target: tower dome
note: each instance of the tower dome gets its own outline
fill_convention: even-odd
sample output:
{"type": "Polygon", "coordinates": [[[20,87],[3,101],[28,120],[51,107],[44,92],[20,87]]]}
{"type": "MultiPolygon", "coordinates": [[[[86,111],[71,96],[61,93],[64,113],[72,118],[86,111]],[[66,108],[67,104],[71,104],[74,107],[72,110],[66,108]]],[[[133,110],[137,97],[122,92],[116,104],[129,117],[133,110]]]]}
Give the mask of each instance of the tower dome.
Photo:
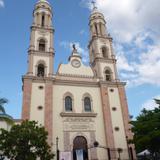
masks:
{"type": "Polygon", "coordinates": [[[93,8],[91,12],[89,25],[90,27],[91,37],[96,36],[106,37],[107,30],[106,29],[106,23],[104,15],[101,13],[95,5],[95,3],[92,4],[94,4],[93,8]]]}
{"type": "Polygon", "coordinates": [[[50,3],[46,0],[40,0],[36,3],[42,3],[40,2],[48,3],[48,4],[50,3]]]}
{"type": "Polygon", "coordinates": [[[99,18],[104,19],[104,15],[100,12],[96,6],[95,5],[91,12],[90,19],[95,19],[99,18]]]}

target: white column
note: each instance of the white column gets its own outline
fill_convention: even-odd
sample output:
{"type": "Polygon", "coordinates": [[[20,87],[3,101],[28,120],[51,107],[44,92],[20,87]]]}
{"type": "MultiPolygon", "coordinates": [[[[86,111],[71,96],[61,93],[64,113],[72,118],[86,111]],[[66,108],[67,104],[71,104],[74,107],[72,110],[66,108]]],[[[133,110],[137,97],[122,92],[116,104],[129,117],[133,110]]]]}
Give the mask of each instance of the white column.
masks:
{"type": "Polygon", "coordinates": [[[42,15],[39,13],[38,16],[38,24],[40,27],[41,23],[42,15]]]}
{"type": "Polygon", "coordinates": [[[98,22],[97,25],[98,35],[100,35],[100,26],[98,22]]]}

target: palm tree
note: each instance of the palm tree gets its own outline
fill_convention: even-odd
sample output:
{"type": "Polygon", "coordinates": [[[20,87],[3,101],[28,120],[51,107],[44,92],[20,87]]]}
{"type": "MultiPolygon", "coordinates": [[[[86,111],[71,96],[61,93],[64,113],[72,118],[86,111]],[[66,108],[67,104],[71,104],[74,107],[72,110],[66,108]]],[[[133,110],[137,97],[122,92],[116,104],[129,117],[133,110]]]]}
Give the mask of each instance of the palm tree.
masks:
{"type": "Polygon", "coordinates": [[[13,118],[7,114],[6,113],[4,108],[4,104],[8,103],[8,100],[4,98],[0,98],[0,121],[5,121],[9,124],[13,124],[13,118]]]}
{"type": "Polygon", "coordinates": [[[5,113],[4,104],[8,103],[8,100],[4,98],[0,98],[0,112],[5,113]]]}

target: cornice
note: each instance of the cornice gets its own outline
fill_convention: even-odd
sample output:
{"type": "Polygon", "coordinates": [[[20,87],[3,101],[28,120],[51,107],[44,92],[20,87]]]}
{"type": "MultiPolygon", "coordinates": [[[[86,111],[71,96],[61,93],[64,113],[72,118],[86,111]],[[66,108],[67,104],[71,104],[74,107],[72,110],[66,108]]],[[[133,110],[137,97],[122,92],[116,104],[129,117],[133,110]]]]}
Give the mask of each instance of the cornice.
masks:
{"type": "Polygon", "coordinates": [[[97,79],[78,79],[80,78],[74,79],[67,77],[67,80],[65,76],[58,77],[55,75],[52,76],[54,77],[39,77],[27,75],[26,75],[22,77],[22,81],[27,80],[31,81],[35,83],[43,83],[52,82],[53,86],[55,83],[55,85],[59,85],[74,86],[91,87],[99,87],[103,85],[103,86],[112,87],[125,86],[126,84],[126,82],[120,82],[120,80],[108,81],[104,81],[97,79]]]}
{"type": "Polygon", "coordinates": [[[52,7],[51,6],[43,8],[41,6],[37,6],[37,5],[36,3],[35,8],[33,11],[33,16],[35,12],[36,13],[37,12],[38,14],[38,9],[42,9],[41,8],[46,10],[50,12],[51,12],[51,13],[53,17],[52,11],[52,7]]]}
{"type": "Polygon", "coordinates": [[[74,80],[70,80],[56,79],[54,82],[55,85],[62,85],[71,86],[75,86],[90,87],[98,87],[99,86],[98,82],[90,81],[86,81],[74,80]]]}
{"type": "Polygon", "coordinates": [[[45,83],[49,81],[54,82],[54,77],[40,77],[28,75],[24,75],[23,77],[22,75],[22,81],[27,80],[29,80],[33,82],[41,83],[45,83]]]}
{"type": "Polygon", "coordinates": [[[61,114],[60,112],[60,116],[63,117],[95,117],[93,118],[97,117],[97,113],[75,113],[71,112],[73,113],[62,112],[61,114]]]}
{"type": "Polygon", "coordinates": [[[96,20],[100,20],[104,21],[105,25],[106,23],[106,19],[105,21],[104,16],[102,17],[94,17],[94,15],[92,15],[90,16],[89,25],[91,25],[92,21],[96,20]]]}
{"type": "Polygon", "coordinates": [[[125,86],[126,84],[126,82],[122,82],[119,80],[115,80],[113,81],[109,82],[111,81],[99,81],[100,86],[103,86],[101,85],[105,86],[112,87],[125,86]]]}
{"type": "Polygon", "coordinates": [[[70,77],[77,78],[81,78],[94,79],[94,76],[81,75],[71,74],[64,74],[58,73],[57,76],[70,77]]]}
{"type": "Polygon", "coordinates": [[[97,62],[102,62],[112,64],[114,64],[112,63],[116,64],[117,60],[112,58],[108,58],[96,57],[92,63],[91,64],[93,67],[96,63],[97,62]]]}
{"type": "Polygon", "coordinates": [[[55,54],[54,52],[42,52],[34,50],[30,50],[29,48],[28,53],[29,55],[32,54],[39,56],[40,56],[48,57],[53,56],[54,58],[55,54]]]}
{"type": "Polygon", "coordinates": [[[38,26],[33,24],[31,27],[31,30],[43,31],[41,30],[50,31],[52,33],[54,33],[55,29],[52,27],[46,27],[38,26]]]}
{"type": "Polygon", "coordinates": [[[109,34],[105,36],[102,36],[98,35],[92,36],[92,38],[89,42],[88,48],[90,48],[91,44],[94,40],[100,39],[107,40],[107,39],[110,40],[111,43],[113,40],[113,39],[109,34]]]}

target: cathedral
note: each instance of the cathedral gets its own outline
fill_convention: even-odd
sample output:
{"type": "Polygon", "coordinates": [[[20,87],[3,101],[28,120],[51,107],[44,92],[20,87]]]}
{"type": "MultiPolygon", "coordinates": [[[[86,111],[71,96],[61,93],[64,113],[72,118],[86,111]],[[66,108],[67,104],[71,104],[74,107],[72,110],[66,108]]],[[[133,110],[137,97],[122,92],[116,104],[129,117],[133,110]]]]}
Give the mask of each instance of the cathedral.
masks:
{"type": "Polygon", "coordinates": [[[94,6],[89,17],[89,22],[90,40],[88,46],[88,52],[90,59],[89,65],[87,66],[83,64],[81,55],[77,50],[75,44],[69,57],[67,64],[60,64],[56,72],[54,72],[54,60],[55,56],[54,43],[54,33],[55,31],[52,22],[52,8],[50,4],[47,0],[39,0],[35,5],[33,13],[33,22],[31,28],[30,43],[28,53],[28,71],[23,77],[23,93],[22,120],[35,120],[45,127],[48,132],[48,142],[51,146],[54,153],[56,153],[56,158],[62,160],[114,160],[121,159],[123,160],[136,159],[134,145],[132,144],[128,144],[128,140],[133,139],[133,133],[131,132],[131,128],[125,91],[125,82],[121,82],[118,77],[115,56],[112,45],[112,37],[108,34],[104,15],[94,6]]]}

